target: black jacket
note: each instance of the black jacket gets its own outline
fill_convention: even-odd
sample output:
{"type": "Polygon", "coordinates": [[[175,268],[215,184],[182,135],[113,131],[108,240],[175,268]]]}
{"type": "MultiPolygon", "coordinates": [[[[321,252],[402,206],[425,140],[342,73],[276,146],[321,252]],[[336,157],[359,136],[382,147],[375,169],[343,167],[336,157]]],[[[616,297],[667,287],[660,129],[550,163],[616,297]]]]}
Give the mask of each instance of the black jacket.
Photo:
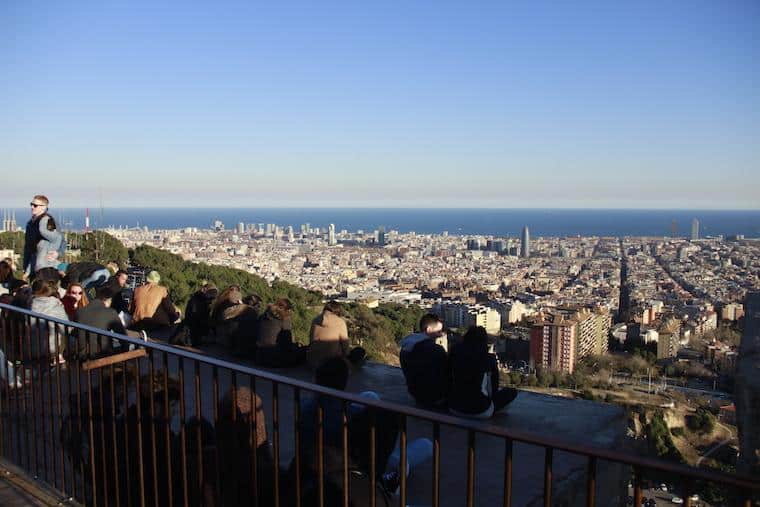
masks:
{"type": "Polygon", "coordinates": [[[408,391],[415,399],[418,404],[425,406],[438,405],[447,398],[449,382],[448,365],[448,356],[444,348],[436,343],[433,339],[422,333],[409,335],[401,341],[400,359],[401,367],[406,380],[408,391]]]}
{"type": "Polygon", "coordinates": [[[105,266],[95,262],[85,261],[70,264],[67,269],[62,285],[66,288],[73,283],[80,283],[98,270],[105,269],[105,266]]]}
{"type": "MultiPolygon", "coordinates": [[[[116,311],[111,308],[106,307],[101,300],[96,299],[91,302],[85,307],[78,309],[76,315],[76,322],[120,334],[126,334],[125,329],[116,311]]],[[[89,341],[87,332],[80,330],[78,334],[77,345],[77,356],[81,358],[88,356],[87,351],[87,343],[90,347],[89,357],[110,353],[113,351],[113,342],[112,338],[102,337],[89,332],[89,341]]]]}
{"type": "Polygon", "coordinates": [[[476,346],[463,342],[453,347],[450,354],[450,376],[449,407],[459,412],[470,414],[478,414],[487,410],[491,404],[493,394],[498,388],[499,378],[496,357],[482,350],[482,346],[476,346]]]}
{"type": "Polygon", "coordinates": [[[201,291],[197,291],[192,296],[187,303],[185,311],[185,324],[193,335],[199,337],[205,336],[209,333],[210,327],[210,310],[214,297],[201,291]]]}
{"type": "Polygon", "coordinates": [[[291,319],[280,319],[273,315],[270,311],[266,311],[257,321],[256,344],[257,348],[277,347],[286,349],[293,346],[292,323],[291,319]]]}

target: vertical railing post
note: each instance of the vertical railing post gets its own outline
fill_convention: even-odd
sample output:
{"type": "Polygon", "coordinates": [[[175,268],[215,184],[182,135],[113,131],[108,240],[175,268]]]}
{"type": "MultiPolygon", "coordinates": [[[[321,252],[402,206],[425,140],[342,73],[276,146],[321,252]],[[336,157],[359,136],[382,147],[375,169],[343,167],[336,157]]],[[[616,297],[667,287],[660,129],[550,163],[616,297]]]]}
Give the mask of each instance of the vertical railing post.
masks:
{"type": "Polygon", "coordinates": [[[168,353],[163,351],[162,356],[163,380],[163,418],[165,437],[164,446],[165,446],[167,497],[168,505],[173,506],[173,496],[174,480],[172,472],[173,468],[172,461],[171,428],[171,407],[169,397],[169,368],[168,353]]]}
{"type": "Polygon", "coordinates": [[[296,387],[294,389],[294,455],[295,477],[295,499],[296,507],[301,507],[301,421],[301,392],[300,388],[296,387]]]}
{"type": "Polygon", "coordinates": [[[587,507],[594,507],[595,505],[596,482],[597,462],[597,458],[593,456],[589,456],[588,460],[587,471],[586,503],[587,507]]]}
{"type": "Polygon", "coordinates": [[[342,452],[342,478],[343,500],[343,507],[349,507],[349,498],[350,494],[349,487],[349,448],[347,402],[343,401],[341,409],[341,420],[342,452]]]}
{"type": "Polygon", "coordinates": [[[512,487],[513,457],[513,441],[509,438],[505,440],[504,476],[503,493],[503,503],[504,507],[511,507],[512,487]]]}
{"type": "Polygon", "coordinates": [[[552,475],[553,453],[553,448],[547,446],[545,453],[544,476],[544,507],[551,507],[552,503],[552,475]]]}
{"type": "Polygon", "coordinates": [[[641,507],[642,497],[642,480],[641,469],[638,467],[634,467],[634,507],[641,507]]]}
{"type": "Polygon", "coordinates": [[[432,507],[440,507],[440,456],[440,424],[434,421],[433,426],[433,451],[432,470],[433,474],[432,487],[432,507]]]}
{"type": "Polygon", "coordinates": [[[185,385],[184,361],[182,356],[178,356],[178,370],[179,392],[180,416],[180,462],[182,481],[183,503],[184,507],[188,507],[189,502],[188,491],[187,467],[188,463],[187,456],[186,416],[185,385]]]}
{"type": "Polygon", "coordinates": [[[402,414],[399,414],[399,434],[400,456],[399,470],[398,472],[400,481],[399,490],[399,505],[402,507],[406,507],[407,485],[407,423],[406,416],[402,414]]]}
{"type": "Polygon", "coordinates": [[[467,507],[473,507],[474,505],[475,471],[475,432],[469,429],[467,439],[467,480],[466,503],[467,507]]]}
{"type": "Polygon", "coordinates": [[[279,410],[279,383],[274,381],[272,383],[272,402],[273,452],[273,469],[274,503],[275,507],[279,507],[280,503],[279,463],[280,459],[280,449],[279,410]]]}

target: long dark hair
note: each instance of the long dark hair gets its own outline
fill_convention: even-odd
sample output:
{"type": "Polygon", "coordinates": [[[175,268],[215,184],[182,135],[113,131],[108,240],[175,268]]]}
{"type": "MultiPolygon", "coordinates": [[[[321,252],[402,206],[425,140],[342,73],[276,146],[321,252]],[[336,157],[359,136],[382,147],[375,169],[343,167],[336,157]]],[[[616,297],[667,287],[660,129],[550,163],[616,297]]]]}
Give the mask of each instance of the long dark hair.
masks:
{"type": "Polygon", "coordinates": [[[5,261],[0,261],[0,283],[5,283],[10,281],[13,277],[13,271],[9,263],[5,261]]]}
{"type": "Polygon", "coordinates": [[[47,229],[48,231],[52,231],[56,230],[56,223],[54,219],[51,215],[46,215],[48,216],[47,229]]]}
{"type": "Polygon", "coordinates": [[[463,337],[464,343],[482,353],[487,354],[488,350],[488,336],[484,327],[480,326],[471,326],[463,337]]]}

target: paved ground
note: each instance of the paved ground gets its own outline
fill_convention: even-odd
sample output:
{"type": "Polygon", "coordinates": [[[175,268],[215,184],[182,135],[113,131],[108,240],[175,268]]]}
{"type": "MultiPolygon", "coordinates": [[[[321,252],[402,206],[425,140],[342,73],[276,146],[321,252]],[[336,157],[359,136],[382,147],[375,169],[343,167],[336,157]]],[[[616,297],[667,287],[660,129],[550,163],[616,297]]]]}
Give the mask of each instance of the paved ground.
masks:
{"type": "Polygon", "coordinates": [[[35,484],[17,470],[10,471],[8,467],[0,463],[0,506],[5,507],[32,507],[53,506],[58,505],[58,499],[49,492],[35,484]]]}
{"type": "MultiPolygon", "coordinates": [[[[505,413],[498,414],[482,425],[492,424],[547,435],[564,437],[578,443],[610,448],[624,446],[627,419],[622,409],[613,405],[580,400],[572,400],[522,391],[505,413]]],[[[466,433],[460,430],[444,427],[441,432],[441,493],[442,505],[463,505],[466,485],[466,433]]],[[[499,439],[480,436],[476,442],[476,505],[490,506],[502,503],[504,459],[504,442],[499,439]]],[[[514,448],[513,485],[513,505],[542,505],[544,449],[517,443],[514,448]]],[[[383,399],[409,405],[414,404],[407,392],[402,372],[399,368],[378,364],[367,364],[352,373],[347,390],[353,392],[368,390],[376,391],[383,399]]],[[[569,505],[583,505],[585,499],[586,459],[559,452],[554,457],[554,474],[555,504],[562,504],[561,498],[569,505]]],[[[620,505],[624,501],[628,479],[628,469],[607,463],[598,463],[597,497],[598,505],[620,505]]],[[[432,468],[429,464],[414,471],[410,479],[408,504],[413,505],[431,505],[432,468]]],[[[293,417],[290,390],[280,389],[281,447],[283,462],[288,462],[293,453],[290,421],[293,417]]],[[[409,439],[432,436],[432,426],[425,421],[409,420],[409,439]]],[[[306,368],[276,370],[299,379],[310,380],[311,374],[306,368]]],[[[271,408],[271,391],[265,386],[259,391],[267,408],[271,408]]],[[[208,349],[216,355],[222,353],[208,349]]]]}

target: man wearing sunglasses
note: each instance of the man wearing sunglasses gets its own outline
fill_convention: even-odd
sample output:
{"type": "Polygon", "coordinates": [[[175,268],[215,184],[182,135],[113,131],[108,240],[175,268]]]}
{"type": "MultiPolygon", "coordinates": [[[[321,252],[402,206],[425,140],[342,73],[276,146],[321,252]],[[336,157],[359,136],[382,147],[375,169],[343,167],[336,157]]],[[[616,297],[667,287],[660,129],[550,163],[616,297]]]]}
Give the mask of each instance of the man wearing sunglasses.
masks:
{"type": "Polygon", "coordinates": [[[35,195],[30,203],[32,216],[26,226],[23,262],[24,276],[27,280],[40,270],[46,268],[55,268],[58,264],[58,253],[63,237],[51,216],[47,214],[49,201],[45,195],[35,195]]]}

